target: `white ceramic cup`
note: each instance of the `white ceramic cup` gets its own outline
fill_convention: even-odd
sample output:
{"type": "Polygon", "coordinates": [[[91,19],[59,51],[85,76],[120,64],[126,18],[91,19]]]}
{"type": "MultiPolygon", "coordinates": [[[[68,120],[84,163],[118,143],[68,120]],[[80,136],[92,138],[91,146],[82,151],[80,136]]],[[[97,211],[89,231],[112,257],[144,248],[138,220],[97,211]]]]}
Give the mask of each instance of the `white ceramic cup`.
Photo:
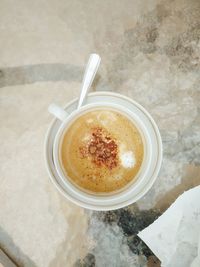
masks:
{"type": "MultiPolygon", "coordinates": [[[[94,210],[110,210],[123,207],[128,205],[138,200],[149,190],[156,178],[155,175],[153,178],[148,175],[152,157],[154,152],[153,147],[149,133],[147,128],[140,117],[136,114],[132,112],[124,106],[118,104],[112,103],[103,102],[101,103],[94,103],[88,104],[73,112],[69,114],[63,109],[54,105],[50,105],[49,111],[55,115],[62,123],[58,130],[54,140],[53,149],[53,158],[56,170],[65,188],[70,200],[79,205],[84,207],[88,207],[94,210]],[[86,192],[86,191],[79,188],[71,182],[71,180],[64,173],[61,166],[59,158],[59,145],[64,133],[74,120],[75,120],[80,116],[89,111],[98,109],[102,109],[102,108],[114,110],[122,114],[132,121],[138,129],[142,137],[143,142],[144,146],[144,155],[142,164],[140,169],[136,177],[128,185],[116,192],[112,193],[104,193],[100,194],[86,192]]],[[[159,153],[159,157],[158,164],[161,164],[162,153],[159,153]]]]}

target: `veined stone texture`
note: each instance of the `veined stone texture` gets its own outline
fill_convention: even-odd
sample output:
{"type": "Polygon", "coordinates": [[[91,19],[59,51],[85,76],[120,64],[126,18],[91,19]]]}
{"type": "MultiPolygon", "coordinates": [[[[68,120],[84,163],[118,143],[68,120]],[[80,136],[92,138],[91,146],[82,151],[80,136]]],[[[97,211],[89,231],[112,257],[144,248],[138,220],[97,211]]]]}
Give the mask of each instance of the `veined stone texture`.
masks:
{"type": "Polygon", "coordinates": [[[0,186],[0,246],[19,266],[32,267],[47,267],[100,266],[119,267],[160,266],[159,262],[148,249],[136,236],[137,232],[152,223],[182,192],[200,183],[200,4],[200,0],[123,0],[94,1],[88,0],[57,0],[23,0],[19,1],[9,0],[1,0],[0,5],[0,121],[1,125],[0,138],[0,186]],[[91,212],[78,207],[64,199],[56,190],[50,182],[45,167],[43,154],[45,134],[52,118],[47,111],[48,105],[53,102],[63,105],[79,95],[82,77],[89,54],[94,52],[100,54],[102,62],[92,89],[117,92],[127,95],[144,106],[152,115],[160,128],[164,150],[162,167],[157,180],[150,191],[138,202],[126,208],[113,212],[91,212]]]}

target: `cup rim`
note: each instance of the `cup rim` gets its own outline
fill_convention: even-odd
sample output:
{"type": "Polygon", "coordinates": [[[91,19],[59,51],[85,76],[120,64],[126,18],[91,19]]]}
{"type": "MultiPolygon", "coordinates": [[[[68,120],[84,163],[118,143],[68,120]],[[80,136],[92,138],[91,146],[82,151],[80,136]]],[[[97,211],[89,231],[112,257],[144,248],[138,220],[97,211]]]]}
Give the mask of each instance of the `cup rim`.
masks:
{"type": "MultiPolygon", "coordinates": [[[[93,203],[89,203],[82,200],[76,198],[72,195],[65,191],[57,176],[57,174],[52,166],[52,160],[49,154],[49,149],[48,147],[51,142],[50,137],[51,139],[51,131],[53,131],[54,125],[57,119],[55,118],[51,124],[46,135],[45,148],[45,158],[47,170],[51,179],[51,180],[61,194],[66,198],[78,205],[85,208],[93,210],[112,210],[120,208],[128,205],[135,202],[147,193],[152,186],[156,179],[161,166],[162,158],[162,142],[160,134],[158,127],[153,119],[146,109],[145,109],[138,103],[130,98],[120,94],[111,92],[99,91],[101,92],[96,92],[90,93],[88,97],[92,99],[94,98],[94,103],[98,103],[100,100],[95,101],[95,97],[100,98],[110,97],[112,102],[112,98],[116,98],[117,103],[121,101],[121,106],[124,107],[126,100],[130,107],[129,110],[131,110],[135,106],[139,113],[144,114],[141,116],[145,117],[148,122],[149,126],[154,136],[154,141],[156,145],[157,149],[156,158],[154,158],[153,168],[151,168],[151,175],[145,185],[140,192],[136,195],[129,198],[124,201],[120,201],[117,203],[112,204],[112,203],[106,205],[100,205],[93,203]]],[[[74,99],[66,104],[66,108],[73,109],[72,107],[78,99],[74,99]]]]}
{"type": "Polygon", "coordinates": [[[103,201],[107,203],[114,202],[119,202],[119,200],[122,200],[129,195],[135,193],[144,181],[146,177],[150,164],[150,159],[152,154],[152,150],[151,141],[147,130],[145,126],[142,122],[137,115],[129,111],[124,107],[114,103],[110,103],[110,104],[102,102],[97,104],[95,103],[88,104],[82,107],[82,108],[71,113],[61,125],[57,133],[54,141],[53,152],[53,156],[56,169],[60,177],[67,188],[72,191],[78,197],[80,197],[86,201],[94,201],[99,204],[103,201]],[[78,116],[88,112],[92,110],[100,108],[105,108],[103,107],[113,109],[117,111],[130,119],[136,126],[140,132],[143,139],[143,144],[145,149],[145,153],[142,164],[138,173],[137,173],[135,181],[131,181],[128,185],[122,188],[118,191],[113,193],[107,194],[92,194],[83,191],[75,186],[70,180],[64,173],[60,164],[59,157],[59,147],[60,141],[64,133],[70,125],[78,116]]]}

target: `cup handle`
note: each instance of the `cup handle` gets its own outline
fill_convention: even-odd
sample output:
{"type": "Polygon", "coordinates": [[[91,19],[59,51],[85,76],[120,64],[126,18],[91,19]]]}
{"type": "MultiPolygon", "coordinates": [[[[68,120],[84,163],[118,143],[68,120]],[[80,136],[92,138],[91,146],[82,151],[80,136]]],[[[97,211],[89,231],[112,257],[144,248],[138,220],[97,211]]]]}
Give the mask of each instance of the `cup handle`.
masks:
{"type": "Polygon", "coordinates": [[[64,109],[53,103],[49,105],[48,109],[49,113],[53,114],[55,117],[62,121],[64,121],[69,115],[64,109]]]}

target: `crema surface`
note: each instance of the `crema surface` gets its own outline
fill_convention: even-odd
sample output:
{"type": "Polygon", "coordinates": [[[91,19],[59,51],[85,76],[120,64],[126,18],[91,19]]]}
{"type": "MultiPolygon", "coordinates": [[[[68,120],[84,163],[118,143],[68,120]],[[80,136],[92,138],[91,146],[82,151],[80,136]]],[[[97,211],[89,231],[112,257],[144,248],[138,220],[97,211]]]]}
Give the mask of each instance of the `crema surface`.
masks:
{"type": "Polygon", "coordinates": [[[144,148],[142,138],[137,128],[130,119],[114,110],[99,109],[97,110],[90,111],[82,115],[73,122],[65,132],[61,140],[59,157],[62,169],[67,179],[80,188],[95,193],[100,193],[113,192],[121,189],[129,183],[134,180],[142,164],[144,153],[144,148]]]}

